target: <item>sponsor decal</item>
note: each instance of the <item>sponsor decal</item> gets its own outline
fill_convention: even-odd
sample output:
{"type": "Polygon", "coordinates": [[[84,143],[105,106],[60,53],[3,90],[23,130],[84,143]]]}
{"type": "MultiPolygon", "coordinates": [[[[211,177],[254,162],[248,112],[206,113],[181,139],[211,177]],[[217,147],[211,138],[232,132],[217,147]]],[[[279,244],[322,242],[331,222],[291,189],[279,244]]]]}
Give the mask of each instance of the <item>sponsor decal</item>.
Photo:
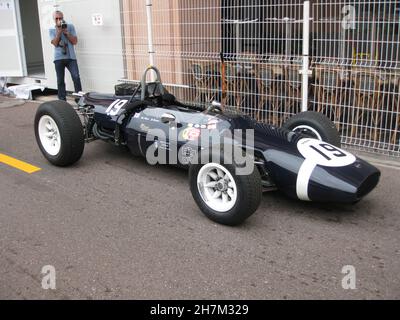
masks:
{"type": "Polygon", "coordinates": [[[140,128],[143,132],[147,132],[151,129],[149,127],[142,123],[140,126],[140,128]]]}
{"type": "Polygon", "coordinates": [[[207,127],[207,129],[211,130],[215,130],[217,129],[217,125],[219,121],[215,119],[211,119],[213,120],[209,120],[207,127]]]}
{"type": "Polygon", "coordinates": [[[145,116],[141,116],[140,119],[146,121],[159,123],[160,121],[160,119],[149,117],[145,116]]]}
{"type": "Polygon", "coordinates": [[[158,148],[161,149],[165,150],[169,150],[169,143],[162,141],[158,141],[158,148]]]}
{"type": "Polygon", "coordinates": [[[180,161],[183,165],[187,165],[191,163],[197,153],[197,151],[193,148],[190,146],[184,145],[180,150],[181,154],[180,157],[180,161]]]}
{"type": "Polygon", "coordinates": [[[201,131],[200,129],[192,128],[189,127],[189,128],[184,129],[181,134],[182,139],[185,140],[192,141],[196,140],[200,137],[201,133],[201,131]]]}
{"type": "Polygon", "coordinates": [[[219,122],[219,120],[214,118],[208,118],[208,120],[207,124],[196,124],[190,123],[186,126],[188,126],[188,128],[192,128],[206,130],[213,130],[217,129],[217,125],[219,122]]]}

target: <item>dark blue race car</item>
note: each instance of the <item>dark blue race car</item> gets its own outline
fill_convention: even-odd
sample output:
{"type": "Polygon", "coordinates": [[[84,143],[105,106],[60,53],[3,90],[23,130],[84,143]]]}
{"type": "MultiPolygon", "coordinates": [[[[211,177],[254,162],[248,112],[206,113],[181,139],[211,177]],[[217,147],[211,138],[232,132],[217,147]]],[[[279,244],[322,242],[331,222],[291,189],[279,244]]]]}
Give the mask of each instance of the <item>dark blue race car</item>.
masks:
{"type": "Polygon", "coordinates": [[[380,170],[340,148],[340,136],[333,123],[320,113],[304,112],[293,117],[281,128],[256,122],[251,118],[237,112],[231,112],[217,103],[205,109],[180,103],[162,86],[159,71],[151,66],[145,73],[140,84],[132,95],[127,96],[93,93],[81,94],[77,108],[63,101],[46,102],[39,107],[35,120],[35,132],[38,145],[46,159],[56,166],[68,166],[77,162],[82,156],[85,144],[95,140],[102,140],[126,147],[136,156],[144,156],[150,164],[161,163],[183,166],[189,169],[190,188],[195,201],[205,215],[218,223],[229,225],[240,224],[258,209],[263,191],[278,189],[290,197],[305,201],[351,203],[358,202],[376,187],[380,178],[380,170]],[[150,69],[157,74],[157,81],[146,83],[146,76],[150,69]]]}

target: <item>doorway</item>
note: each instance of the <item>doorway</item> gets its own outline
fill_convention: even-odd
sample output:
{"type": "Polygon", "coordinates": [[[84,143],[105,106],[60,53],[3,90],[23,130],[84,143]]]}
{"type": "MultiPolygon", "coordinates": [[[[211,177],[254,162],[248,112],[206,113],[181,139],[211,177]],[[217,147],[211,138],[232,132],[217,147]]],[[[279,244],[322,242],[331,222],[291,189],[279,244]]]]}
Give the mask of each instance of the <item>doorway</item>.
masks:
{"type": "Polygon", "coordinates": [[[21,22],[23,33],[23,38],[27,69],[27,76],[31,78],[37,78],[41,79],[45,78],[45,72],[43,54],[39,16],[38,9],[38,2],[30,0],[19,0],[21,22]]]}

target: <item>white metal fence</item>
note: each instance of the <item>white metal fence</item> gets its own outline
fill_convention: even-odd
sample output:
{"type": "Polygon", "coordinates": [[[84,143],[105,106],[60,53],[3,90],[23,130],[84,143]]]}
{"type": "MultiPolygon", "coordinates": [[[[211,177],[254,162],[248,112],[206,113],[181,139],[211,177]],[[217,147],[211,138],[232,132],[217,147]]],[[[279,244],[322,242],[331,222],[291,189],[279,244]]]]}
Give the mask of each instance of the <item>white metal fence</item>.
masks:
{"type": "MultiPolygon", "coordinates": [[[[233,110],[241,110],[261,121],[280,125],[291,115],[301,111],[302,93],[302,55],[305,43],[303,39],[303,17],[304,1],[298,0],[267,1],[261,0],[155,0],[147,2],[152,3],[152,23],[154,62],[162,71],[163,79],[173,93],[186,102],[204,105],[215,100],[221,101],[233,110]]],[[[400,5],[398,1],[311,1],[310,38],[309,48],[312,75],[309,81],[307,97],[310,109],[324,113],[335,121],[342,134],[344,144],[399,157],[400,93],[400,32],[400,5]]],[[[149,62],[149,52],[148,24],[146,18],[146,1],[122,0],[122,10],[126,64],[126,79],[137,80],[149,62]]]]}
{"type": "Polygon", "coordinates": [[[337,2],[333,1],[313,3],[313,47],[312,63],[314,74],[311,96],[314,110],[323,112],[335,121],[343,136],[343,143],[360,148],[391,155],[400,156],[399,147],[399,137],[400,51],[400,34],[399,30],[400,20],[400,3],[396,1],[347,1],[337,2]]]}

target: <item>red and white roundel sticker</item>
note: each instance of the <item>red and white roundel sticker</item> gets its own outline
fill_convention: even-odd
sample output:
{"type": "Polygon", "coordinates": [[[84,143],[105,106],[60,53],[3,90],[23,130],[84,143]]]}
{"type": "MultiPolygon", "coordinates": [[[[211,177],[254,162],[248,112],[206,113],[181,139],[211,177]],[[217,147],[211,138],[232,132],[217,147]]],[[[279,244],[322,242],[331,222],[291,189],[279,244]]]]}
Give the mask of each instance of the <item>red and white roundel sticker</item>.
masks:
{"type": "Polygon", "coordinates": [[[181,134],[183,139],[191,141],[196,140],[200,137],[201,133],[201,130],[196,128],[186,128],[181,134]]]}

